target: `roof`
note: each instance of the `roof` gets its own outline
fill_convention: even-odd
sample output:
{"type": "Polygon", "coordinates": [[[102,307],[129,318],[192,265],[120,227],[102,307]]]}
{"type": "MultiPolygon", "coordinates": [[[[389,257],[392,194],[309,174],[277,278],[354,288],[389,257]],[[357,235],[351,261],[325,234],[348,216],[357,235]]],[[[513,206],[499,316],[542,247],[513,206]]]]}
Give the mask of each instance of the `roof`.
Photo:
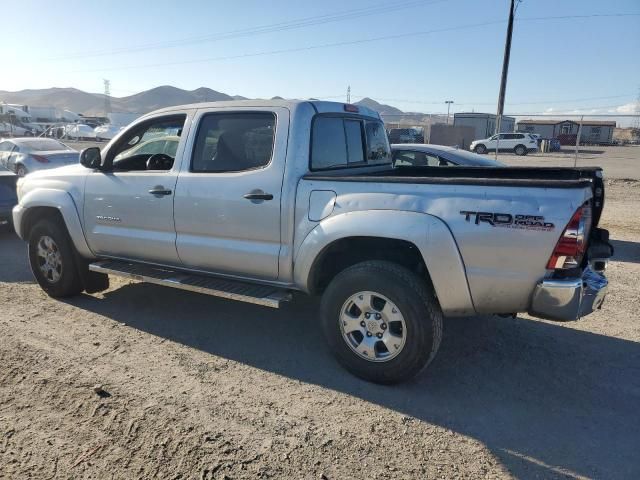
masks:
{"type": "MultiPolygon", "coordinates": [[[[346,103],[310,100],[283,100],[273,99],[271,100],[243,100],[207,102],[173,106],[167,107],[153,111],[146,115],[164,112],[169,112],[181,109],[213,108],[256,107],[284,107],[292,110],[302,104],[311,104],[317,112],[345,112],[344,107],[346,103]]],[[[358,109],[358,113],[376,118],[380,118],[378,112],[361,105],[355,105],[358,109]]]]}
{"type": "MultiPolygon", "coordinates": [[[[578,124],[580,123],[569,119],[564,120],[550,119],[546,120],[538,119],[525,119],[520,121],[519,119],[518,124],[543,125],[556,125],[562,123],[569,123],[578,124]]],[[[597,121],[587,120],[582,122],[583,125],[592,126],[611,126],[616,127],[616,121],[597,121]]]]}

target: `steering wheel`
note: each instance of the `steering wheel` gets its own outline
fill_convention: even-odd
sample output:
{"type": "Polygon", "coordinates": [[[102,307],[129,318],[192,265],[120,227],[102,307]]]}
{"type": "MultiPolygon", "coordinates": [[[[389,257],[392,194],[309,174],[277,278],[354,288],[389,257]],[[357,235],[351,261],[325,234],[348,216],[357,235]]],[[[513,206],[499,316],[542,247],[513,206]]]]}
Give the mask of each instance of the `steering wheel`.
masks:
{"type": "Polygon", "coordinates": [[[171,156],[163,153],[157,153],[152,155],[147,159],[146,166],[146,170],[169,170],[172,168],[174,160],[171,156]]]}

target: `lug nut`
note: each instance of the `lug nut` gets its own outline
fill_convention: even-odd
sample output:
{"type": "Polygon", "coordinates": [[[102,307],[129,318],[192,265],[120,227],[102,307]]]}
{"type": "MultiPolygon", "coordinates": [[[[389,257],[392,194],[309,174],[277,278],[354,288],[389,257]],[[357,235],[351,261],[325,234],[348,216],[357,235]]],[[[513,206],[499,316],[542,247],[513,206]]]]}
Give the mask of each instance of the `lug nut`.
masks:
{"type": "Polygon", "coordinates": [[[387,327],[388,326],[384,323],[383,324],[382,322],[381,327],[384,331],[387,327]]]}
{"type": "Polygon", "coordinates": [[[378,313],[376,314],[375,315],[375,319],[379,320],[381,319],[381,315],[378,313]]]}
{"type": "Polygon", "coordinates": [[[365,313],[365,318],[369,319],[371,315],[370,313],[365,313]]]}
{"type": "Polygon", "coordinates": [[[360,324],[361,327],[365,327],[366,325],[364,321],[361,321],[360,324]]]}
{"type": "Polygon", "coordinates": [[[370,332],[368,332],[366,333],[367,337],[371,337],[372,335],[372,333],[370,332]]]}
{"type": "Polygon", "coordinates": [[[383,334],[382,336],[382,333],[377,333],[377,338],[382,338],[383,334]]]}

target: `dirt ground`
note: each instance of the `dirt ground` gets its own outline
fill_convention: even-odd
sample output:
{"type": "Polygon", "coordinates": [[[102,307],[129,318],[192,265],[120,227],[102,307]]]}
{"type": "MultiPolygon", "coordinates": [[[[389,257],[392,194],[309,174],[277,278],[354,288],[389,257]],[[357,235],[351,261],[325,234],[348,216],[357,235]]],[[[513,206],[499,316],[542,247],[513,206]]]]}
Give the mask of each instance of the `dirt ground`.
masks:
{"type": "MultiPolygon", "coordinates": [[[[428,370],[410,383],[392,387],[375,386],[354,378],[342,370],[325,349],[316,317],[317,301],[300,296],[283,312],[114,278],[108,292],[59,301],[47,297],[34,283],[27,265],[24,244],[8,233],[0,236],[0,479],[126,478],[201,479],[286,478],[332,479],[501,478],[579,478],[640,479],[640,220],[640,148],[598,153],[587,163],[602,164],[608,177],[606,205],[602,225],[611,231],[617,253],[609,265],[610,293],[602,310],[576,323],[557,323],[534,320],[522,315],[515,319],[489,316],[447,319],[441,352],[428,370]],[[96,383],[109,393],[95,394],[96,383]]],[[[555,160],[531,156],[527,162],[551,162],[555,160]]],[[[568,161],[558,155],[556,164],[568,161]]],[[[515,156],[507,162],[525,161],[515,156]]]]}

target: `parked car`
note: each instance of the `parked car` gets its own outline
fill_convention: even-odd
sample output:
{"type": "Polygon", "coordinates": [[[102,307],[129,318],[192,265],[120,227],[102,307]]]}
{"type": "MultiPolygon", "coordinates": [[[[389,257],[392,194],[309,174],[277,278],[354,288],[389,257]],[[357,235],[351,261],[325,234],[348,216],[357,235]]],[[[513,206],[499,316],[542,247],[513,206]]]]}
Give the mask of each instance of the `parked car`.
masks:
{"type": "Polygon", "coordinates": [[[605,188],[601,168],[472,167],[394,168],[383,122],[375,111],[359,106],[329,102],[272,100],[219,102],[164,108],[141,117],[101,150],[95,146],[82,151],[81,164],[34,173],[18,181],[19,203],[12,212],[17,235],[28,242],[29,262],[37,282],[52,298],[108,289],[108,275],[117,275],[176,288],[277,308],[297,291],[321,296],[320,315],[325,338],[339,362],[357,376],[379,383],[402,382],[419,372],[434,358],[442,337],[443,315],[505,314],[523,312],[553,320],[575,320],[601,307],[608,284],[603,272],[611,252],[606,231],[597,227],[603,206],[605,188]],[[140,153],[136,146],[159,136],[179,138],[175,153],[140,153]]]}
{"type": "Polygon", "coordinates": [[[93,128],[88,125],[82,124],[69,124],[65,126],[64,134],[64,138],[75,140],[93,140],[96,138],[96,134],[93,128]]]}
{"type": "Polygon", "coordinates": [[[116,134],[120,132],[123,127],[116,126],[111,124],[104,124],[94,128],[94,132],[96,140],[110,140],[114,138],[116,134]]]}
{"type": "Polygon", "coordinates": [[[5,230],[12,225],[12,209],[17,203],[16,186],[17,176],[2,166],[0,166],[0,230],[5,230]]]}
{"type": "Polygon", "coordinates": [[[527,133],[501,133],[486,139],[478,140],[473,141],[470,146],[470,150],[479,154],[483,154],[497,149],[504,152],[512,152],[519,156],[538,151],[538,146],[536,138],[527,133]]]}
{"type": "Polygon", "coordinates": [[[390,143],[424,143],[424,134],[422,130],[417,128],[394,128],[390,129],[388,134],[390,143]]]}
{"type": "Polygon", "coordinates": [[[56,167],[78,163],[79,159],[79,153],[70,147],[54,139],[36,137],[34,138],[24,138],[6,139],[0,142],[0,165],[22,177],[31,172],[38,170],[56,168],[56,167]]]}
{"type": "Polygon", "coordinates": [[[484,157],[474,153],[454,147],[428,144],[391,144],[393,159],[393,164],[395,167],[420,166],[473,166],[496,167],[506,167],[504,163],[484,157]]]}
{"type": "Polygon", "coordinates": [[[32,129],[7,122],[0,122],[0,135],[5,136],[12,136],[19,137],[23,136],[30,137],[34,136],[32,129]]]}

